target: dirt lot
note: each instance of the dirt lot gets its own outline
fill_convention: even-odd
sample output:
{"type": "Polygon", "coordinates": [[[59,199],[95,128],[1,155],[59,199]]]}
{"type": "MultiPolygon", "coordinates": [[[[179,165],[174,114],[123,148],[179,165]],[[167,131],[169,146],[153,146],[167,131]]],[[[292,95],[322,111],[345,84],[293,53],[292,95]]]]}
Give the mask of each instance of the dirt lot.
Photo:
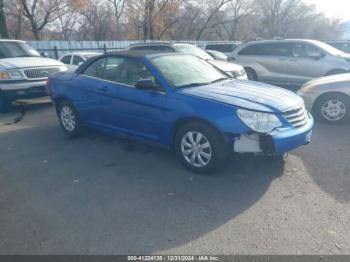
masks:
{"type": "Polygon", "coordinates": [[[187,172],[170,152],[92,132],[77,140],[70,140],[61,131],[52,107],[47,104],[26,106],[24,118],[20,119],[17,112],[0,116],[0,123],[11,123],[15,119],[18,123],[10,125],[0,125],[0,254],[147,254],[151,253],[172,254],[350,254],[350,126],[316,125],[313,143],[294,152],[284,161],[273,161],[267,158],[256,158],[244,156],[233,158],[226,171],[211,177],[198,176],[187,172]]]}

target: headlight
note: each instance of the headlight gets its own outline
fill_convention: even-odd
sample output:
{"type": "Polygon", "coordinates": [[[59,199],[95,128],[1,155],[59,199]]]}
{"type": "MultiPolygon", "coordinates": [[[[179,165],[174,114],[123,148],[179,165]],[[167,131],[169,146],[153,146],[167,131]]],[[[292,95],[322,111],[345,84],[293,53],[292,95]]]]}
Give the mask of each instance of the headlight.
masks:
{"type": "Polygon", "coordinates": [[[63,72],[67,71],[68,70],[66,66],[62,65],[64,66],[60,66],[60,71],[63,72]]]}
{"type": "Polygon", "coordinates": [[[0,80],[20,80],[24,79],[24,77],[20,71],[18,70],[3,70],[5,71],[0,71],[0,80]]]}
{"type": "Polygon", "coordinates": [[[316,86],[314,85],[306,85],[302,87],[298,92],[298,94],[307,93],[313,92],[316,86]]]}
{"type": "Polygon", "coordinates": [[[261,133],[266,133],[270,132],[274,129],[283,126],[281,122],[275,114],[271,113],[265,113],[254,111],[247,110],[243,109],[239,109],[238,108],[237,113],[242,122],[248,126],[248,127],[254,131],[261,133]]]}
{"type": "Polygon", "coordinates": [[[236,78],[246,75],[246,73],[244,69],[242,68],[241,70],[233,71],[232,72],[233,76],[236,78]]]}

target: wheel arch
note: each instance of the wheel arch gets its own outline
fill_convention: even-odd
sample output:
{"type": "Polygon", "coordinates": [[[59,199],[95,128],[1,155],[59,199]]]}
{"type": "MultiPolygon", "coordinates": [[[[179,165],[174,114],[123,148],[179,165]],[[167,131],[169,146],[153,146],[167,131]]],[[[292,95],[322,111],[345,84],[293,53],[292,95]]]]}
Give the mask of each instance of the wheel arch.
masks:
{"type": "Polygon", "coordinates": [[[329,70],[325,75],[325,76],[329,76],[339,74],[345,73],[348,71],[341,68],[334,68],[336,69],[329,70]]]}
{"type": "Polygon", "coordinates": [[[346,97],[347,100],[350,101],[350,96],[347,94],[343,92],[337,91],[328,91],[330,92],[326,92],[317,97],[312,107],[312,112],[315,112],[317,106],[322,99],[327,96],[332,95],[340,95],[346,97]]]}
{"type": "Polygon", "coordinates": [[[255,75],[255,79],[258,80],[258,76],[256,71],[253,67],[249,66],[243,66],[245,71],[248,72],[246,71],[250,71],[255,75]]]}
{"type": "Polygon", "coordinates": [[[170,135],[170,139],[171,147],[173,147],[175,143],[176,135],[178,131],[182,126],[192,123],[200,123],[206,125],[211,128],[220,135],[223,139],[225,142],[225,135],[223,135],[223,132],[214,124],[202,118],[198,117],[193,117],[187,116],[189,117],[183,117],[177,120],[173,125],[171,129],[170,135]]]}
{"type": "Polygon", "coordinates": [[[56,113],[58,113],[58,109],[60,104],[64,101],[67,101],[73,105],[72,101],[68,98],[64,96],[58,96],[60,97],[56,97],[54,98],[55,106],[56,113]]]}

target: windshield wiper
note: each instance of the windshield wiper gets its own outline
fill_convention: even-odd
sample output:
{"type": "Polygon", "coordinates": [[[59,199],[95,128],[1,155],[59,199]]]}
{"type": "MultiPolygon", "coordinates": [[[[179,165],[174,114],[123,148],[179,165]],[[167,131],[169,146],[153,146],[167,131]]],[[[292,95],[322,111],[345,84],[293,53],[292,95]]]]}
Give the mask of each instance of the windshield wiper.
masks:
{"type": "Polygon", "coordinates": [[[210,83],[189,83],[191,84],[187,84],[182,86],[176,87],[181,89],[184,88],[188,88],[200,86],[204,85],[208,85],[210,83]]]}
{"type": "Polygon", "coordinates": [[[222,81],[230,79],[228,78],[221,78],[217,79],[211,82],[211,84],[221,82],[222,81]]]}

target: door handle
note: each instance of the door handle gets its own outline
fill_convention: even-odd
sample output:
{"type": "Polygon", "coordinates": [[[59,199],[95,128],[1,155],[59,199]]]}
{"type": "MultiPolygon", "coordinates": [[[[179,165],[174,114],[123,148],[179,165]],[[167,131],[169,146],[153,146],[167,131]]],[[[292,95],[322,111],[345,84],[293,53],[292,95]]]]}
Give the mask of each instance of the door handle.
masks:
{"type": "Polygon", "coordinates": [[[284,58],[280,58],[280,61],[287,61],[289,59],[284,58]]]}

